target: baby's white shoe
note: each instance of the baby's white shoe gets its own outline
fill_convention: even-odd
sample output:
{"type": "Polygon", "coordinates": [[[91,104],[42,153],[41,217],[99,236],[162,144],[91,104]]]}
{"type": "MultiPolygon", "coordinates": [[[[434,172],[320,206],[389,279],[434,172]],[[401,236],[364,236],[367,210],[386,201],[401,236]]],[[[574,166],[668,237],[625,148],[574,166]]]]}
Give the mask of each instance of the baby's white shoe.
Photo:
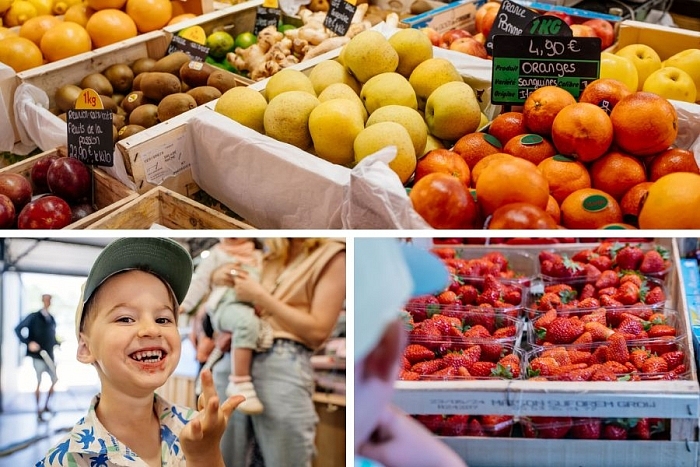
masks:
{"type": "Polygon", "coordinates": [[[228,385],[226,391],[226,395],[229,397],[236,395],[243,395],[246,399],[236,409],[245,414],[250,415],[257,415],[263,412],[264,408],[256,393],[253,383],[249,381],[247,382],[243,382],[235,383],[231,381],[228,385]]]}

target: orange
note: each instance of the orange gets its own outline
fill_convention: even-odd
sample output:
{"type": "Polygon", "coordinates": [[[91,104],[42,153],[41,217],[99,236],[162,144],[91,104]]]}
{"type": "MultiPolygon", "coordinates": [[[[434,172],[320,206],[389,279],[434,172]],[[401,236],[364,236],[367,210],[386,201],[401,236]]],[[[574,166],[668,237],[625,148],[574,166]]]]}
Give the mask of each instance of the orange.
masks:
{"type": "Polygon", "coordinates": [[[15,30],[0,26],[0,40],[4,39],[5,37],[18,36],[17,32],[15,30]]]}
{"type": "Polygon", "coordinates": [[[558,203],[554,197],[550,194],[545,210],[552,218],[558,226],[561,222],[561,212],[560,207],[558,203]]]}
{"type": "Polygon", "coordinates": [[[38,46],[28,39],[15,36],[9,36],[0,40],[0,61],[13,69],[17,73],[43,64],[43,59],[41,51],[38,46]]]}
{"type": "Polygon", "coordinates": [[[488,133],[496,138],[500,141],[501,145],[505,145],[509,140],[515,136],[526,133],[528,132],[525,126],[523,114],[522,112],[515,112],[513,111],[500,114],[493,119],[488,128],[488,133]]]}
{"type": "Polygon", "coordinates": [[[30,40],[39,46],[41,39],[46,31],[47,31],[57,24],[61,23],[60,19],[52,15],[42,15],[30,19],[21,26],[19,30],[19,36],[30,40]]]}
{"type": "Polygon", "coordinates": [[[622,216],[621,209],[617,201],[608,194],[600,190],[589,188],[585,188],[576,191],[569,195],[561,204],[562,225],[568,229],[596,229],[608,224],[617,223],[622,222],[622,216]]]}
{"type": "Polygon", "coordinates": [[[557,224],[549,214],[541,208],[528,203],[521,202],[505,204],[495,210],[488,224],[488,229],[557,229],[557,224]]]}
{"type": "Polygon", "coordinates": [[[602,157],[596,160],[589,168],[593,188],[604,191],[612,196],[617,200],[621,200],[622,196],[631,188],[639,183],[647,181],[645,168],[642,163],[638,159],[620,151],[610,151],[602,157]]]}
{"type": "Polygon", "coordinates": [[[189,13],[185,10],[184,6],[186,2],[181,0],[171,0],[172,14],[173,17],[189,13]]]}
{"type": "Polygon", "coordinates": [[[522,134],[512,138],[504,145],[503,152],[529,161],[536,165],[546,159],[556,155],[556,149],[547,139],[535,134],[522,134]]]}
{"type": "Polygon", "coordinates": [[[491,135],[479,132],[463,135],[455,144],[452,150],[460,155],[471,169],[483,158],[491,154],[501,152],[501,143],[491,135]]]}
{"type": "Polygon", "coordinates": [[[625,223],[611,223],[600,227],[600,229],[611,230],[635,230],[638,228],[633,225],[625,223]]]}
{"type": "Polygon", "coordinates": [[[552,140],[558,151],[562,154],[574,157],[583,162],[590,162],[602,156],[609,148],[613,140],[613,129],[611,121],[605,111],[595,105],[588,103],[574,103],[561,110],[554,120],[552,127],[552,140]]]}
{"type": "Polygon", "coordinates": [[[561,88],[554,86],[544,86],[533,91],[526,99],[523,106],[523,117],[526,128],[531,132],[549,137],[554,119],[561,109],[576,102],[573,96],[567,91],[561,88]]]}
{"type": "Polygon", "coordinates": [[[538,168],[549,182],[550,193],[559,204],[570,194],[579,189],[591,187],[591,179],[587,168],[580,162],[565,156],[558,155],[547,159],[538,164],[538,168]]]}
{"type": "Polygon", "coordinates": [[[677,114],[672,104],[664,98],[655,94],[646,92],[635,92],[619,101],[610,115],[614,131],[614,142],[623,150],[635,156],[651,155],[665,150],[675,141],[678,131],[678,119],[677,114]]]}
{"type": "Polygon", "coordinates": [[[137,28],[132,18],[121,10],[111,9],[103,9],[95,12],[87,22],[86,29],[91,38],[95,48],[103,47],[118,42],[134,37],[138,34],[137,28]]]}
{"type": "Polygon", "coordinates": [[[86,5],[96,11],[107,9],[122,9],[126,3],[126,0],[85,0],[86,5]]]}
{"type": "Polygon", "coordinates": [[[96,11],[86,6],[85,4],[81,3],[69,7],[64,16],[64,21],[69,22],[73,22],[85,27],[88,21],[92,14],[96,11]]]}
{"type": "Polygon", "coordinates": [[[481,212],[486,215],[491,214],[500,207],[506,204],[518,202],[525,202],[536,206],[543,210],[547,205],[549,194],[549,188],[547,180],[537,169],[536,165],[523,159],[513,157],[513,158],[494,161],[483,169],[476,183],[477,201],[481,208],[481,212]]]}
{"type": "Polygon", "coordinates": [[[169,22],[172,17],[172,6],[170,0],[127,0],[125,11],[135,22],[139,32],[143,33],[163,28],[169,22]]]}
{"type": "Polygon", "coordinates": [[[180,22],[191,19],[196,18],[196,15],[191,13],[185,13],[174,16],[173,16],[171,20],[167,23],[168,26],[180,22]]]}
{"type": "Polygon", "coordinates": [[[625,222],[636,224],[638,218],[642,203],[648,193],[649,188],[653,185],[653,182],[642,182],[630,188],[622,197],[620,204],[625,222]]]}
{"type": "Polygon", "coordinates": [[[69,22],[64,22],[57,25],[45,33],[42,38],[40,46],[45,58],[50,62],[73,56],[82,53],[89,52],[92,47],[91,39],[87,31],[81,26],[75,23],[69,22]]]}
{"type": "Polygon", "coordinates": [[[593,104],[601,108],[609,114],[617,103],[623,98],[632,93],[624,83],[616,79],[610,78],[602,78],[592,82],[586,86],[580,95],[578,101],[593,104]]]}
{"type": "Polygon", "coordinates": [[[505,153],[495,153],[485,157],[476,164],[471,170],[471,186],[475,187],[479,177],[484,168],[485,168],[492,163],[514,157],[510,155],[505,153]]]}
{"type": "Polygon", "coordinates": [[[639,216],[639,228],[644,229],[700,229],[700,186],[700,175],[694,173],[676,172],[664,176],[657,180],[649,189],[649,193],[641,209],[639,216]]]}
{"type": "Polygon", "coordinates": [[[655,156],[649,165],[649,181],[656,181],[664,175],[675,172],[683,172],[700,173],[700,169],[695,159],[693,152],[679,148],[671,148],[655,156]]]}

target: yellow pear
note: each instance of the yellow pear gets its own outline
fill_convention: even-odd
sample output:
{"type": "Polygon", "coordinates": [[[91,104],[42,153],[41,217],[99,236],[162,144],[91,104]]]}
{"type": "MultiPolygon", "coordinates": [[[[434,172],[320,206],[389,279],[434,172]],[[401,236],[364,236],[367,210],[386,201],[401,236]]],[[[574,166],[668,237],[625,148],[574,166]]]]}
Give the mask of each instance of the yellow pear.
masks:
{"type": "Polygon", "coordinates": [[[388,72],[376,75],[368,80],[362,87],[360,97],[364,103],[365,107],[370,115],[379,108],[384,106],[393,104],[406,106],[417,110],[417,100],[415,91],[406,78],[395,72],[388,72]]]}
{"type": "Polygon", "coordinates": [[[389,167],[398,175],[402,183],[406,183],[415,170],[417,161],[413,144],[407,130],[401,125],[395,122],[390,122],[380,122],[367,127],[358,134],[354,142],[355,161],[359,162],[364,158],[388,146],[395,146],[397,150],[397,156],[389,163],[389,167]]]}
{"type": "Polygon", "coordinates": [[[445,149],[446,147],[442,141],[431,134],[428,134],[426,144],[423,153],[418,157],[420,158],[424,156],[429,152],[434,149],[445,149]]]}
{"type": "Polygon", "coordinates": [[[425,118],[430,133],[439,138],[449,141],[455,141],[466,134],[476,132],[481,119],[481,110],[473,89],[467,84],[463,82],[449,82],[440,86],[431,94],[426,103],[425,118]]]}
{"type": "Polygon", "coordinates": [[[261,133],[264,133],[264,114],[267,106],[267,102],[260,92],[254,90],[248,87],[238,86],[227,90],[216,102],[214,110],[234,120],[241,124],[261,133]]]}
{"type": "Polygon", "coordinates": [[[408,107],[399,105],[388,105],[378,109],[372,113],[365,125],[367,127],[380,122],[391,121],[401,124],[408,132],[414,147],[416,157],[422,156],[427,142],[428,133],[427,126],[422,116],[418,111],[408,107]]]}
{"type": "Polygon", "coordinates": [[[396,72],[408,78],[417,65],[428,59],[433,58],[433,47],[432,43],[426,34],[419,29],[411,28],[401,29],[389,38],[389,42],[397,52],[399,57],[399,63],[396,72]]]}
{"type": "Polygon", "coordinates": [[[344,66],[337,61],[333,60],[328,60],[320,63],[313,67],[309,75],[315,91],[318,96],[322,91],[330,85],[336,83],[343,83],[347,85],[351,88],[359,95],[361,87],[358,81],[351,75],[347,71],[344,66]]]}
{"type": "Polygon", "coordinates": [[[414,69],[409,78],[409,82],[414,89],[417,99],[419,109],[424,109],[427,100],[431,93],[441,85],[450,82],[462,82],[463,80],[457,69],[449,60],[442,58],[432,58],[422,62],[414,69]]]}
{"type": "Polygon", "coordinates": [[[625,57],[607,52],[601,52],[600,78],[611,78],[616,79],[624,83],[631,92],[637,91],[639,80],[637,70],[631,60],[625,57]]]}
{"type": "Polygon", "coordinates": [[[362,116],[363,122],[366,122],[368,118],[368,114],[364,104],[357,93],[348,85],[344,83],[333,83],[324,89],[318,96],[319,101],[322,102],[337,98],[343,98],[351,100],[357,103],[357,106],[362,116]]]}
{"type": "Polygon", "coordinates": [[[269,78],[265,88],[265,96],[269,102],[276,96],[283,92],[295,90],[300,91],[304,91],[316,96],[313,84],[308,76],[301,71],[288,68],[284,68],[269,78]]]}
{"type": "Polygon", "coordinates": [[[354,151],[353,144],[356,137],[364,128],[364,123],[352,100],[342,98],[324,101],[313,109],[309,117],[309,129],[316,155],[332,163],[346,165],[352,163],[354,159],[354,151]]]}
{"type": "Polygon", "coordinates": [[[269,102],[264,113],[264,128],[267,135],[277,140],[291,144],[303,150],[309,149],[312,143],[311,137],[308,127],[309,114],[320,102],[316,97],[304,91],[289,91],[278,95],[269,102]]]}
{"type": "Polygon", "coordinates": [[[637,91],[642,91],[645,79],[661,67],[661,61],[657,52],[651,47],[645,44],[630,44],[618,50],[615,54],[630,59],[637,70],[638,74],[638,82],[637,91]]]}
{"type": "Polygon", "coordinates": [[[648,76],[644,84],[643,91],[654,93],[668,99],[694,103],[697,96],[697,90],[692,77],[687,72],[675,67],[667,66],[659,69],[648,76]]]}
{"type": "Polygon", "coordinates": [[[699,94],[700,92],[700,49],[696,48],[687,49],[676,54],[670,57],[661,64],[665,67],[670,66],[678,68],[689,74],[693,79],[699,94]]]}
{"type": "Polygon", "coordinates": [[[353,37],[344,47],[342,51],[343,63],[350,73],[361,83],[365,83],[372,77],[381,73],[390,72],[394,72],[398,66],[399,60],[398,54],[383,35],[379,32],[374,30],[365,30],[353,37]]]}

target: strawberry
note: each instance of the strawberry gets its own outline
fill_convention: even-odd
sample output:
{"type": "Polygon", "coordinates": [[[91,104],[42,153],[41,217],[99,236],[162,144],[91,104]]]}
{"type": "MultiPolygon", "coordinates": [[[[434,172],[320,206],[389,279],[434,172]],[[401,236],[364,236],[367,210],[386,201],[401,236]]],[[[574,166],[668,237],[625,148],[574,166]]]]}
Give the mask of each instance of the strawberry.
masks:
{"type": "Polygon", "coordinates": [[[546,259],[540,261],[540,271],[543,276],[554,277],[554,263],[552,260],[546,259]]]}
{"type": "Polygon", "coordinates": [[[607,256],[598,255],[590,259],[589,263],[597,268],[601,272],[612,268],[612,260],[607,256]]]}
{"type": "Polygon", "coordinates": [[[508,260],[503,253],[499,252],[489,252],[484,255],[484,259],[489,261],[498,266],[499,270],[503,272],[507,271],[509,265],[508,260]]]}
{"type": "Polygon", "coordinates": [[[642,261],[639,267],[639,271],[645,274],[650,274],[657,273],[661,272],[666,269],[666,265],[663,257],[659,251],[655,250],[650,250],[645,253],[642,261]]]}
{"type": "Polygon", "coordinates": [[[591,333],[588,331],[584,331],[572,344],[578,345],[579,344],[589,344],[593,342],[593,338],[591,333]]]}
{"type": "Polygon", "coordinates": [[[572,426],[572,421],[571,417],[547,417],[541,416],[539,417],[530,417],[530,421],[534,424],[539,438],[546,439],[560,439],[565,437],[568,433],[572,426]]]}
{"type": "Polygon", "coordinates": [[[648,418],[641,418],[636,420],[636,423],[633,423],[629,431],[630,438],[645,440],[651,440],[651,427],[648,418]]]}
{"type": "Polygon", "coordinates": [[[628,438],[628,433],[626,428],[616,423],[609,423],[604,425],[602,435],[602,439],[613,440],[624,440],[628,438]]]}
{"type": "Polygon", "coordinates": [[[590,332],[592,337],[593,341],[600,341],[607,340],[615,331],[598,322],[589,322],[584,324],[584,331],[590,332]]]}
{"type": "Polygon", "coordinates": [[[495,330],[492,337],[495,339],[499,339],[513,337],[517,334],[517,329],[515,325],[506,326],[495,330]]]}
{"type": "Polygon", "coordinates": [[[408,302],[405,308],[411,315],[415,323],[418,323],[430,318],[434,314],[440,311],[439,303],[436,297],[431,295],[424,296],[413,298],[408,302]]]}
{"type": "Polygon", "coordinates": [[[412,365],[421,361],[430,360],[435,358],[435,355],[433,351],[422,345],[418,344],[410,344],[406,346],[404,352],[404,356],[410,363],[412,365]]]}
{"type": "Polygon", "coordinates": [[[541,357],[550,357],[555,359],[560,367],[572,364],[570,356],[567,350],[563,347],[554,347],[546,350],[541,353],[541,357]]]}
{"type": "Polygon", "coordinates": [[[456,292],[460,300],[463,305],[475,305],[479,292],[473,285],[468,284],[464,284],[459,287],[456,292]]]}
{"type": "Polygon", "coordinates": [[[529,366],[528,373],[529,376],[553,376],[556,372],[559,367],[559,363],[554,358],[550,357],[536,357],[529,362],[529,366]]]}
{"type": "Polygon", "coordinates": [[[412,371],[401,370],[400,374],[399,375],[399,380],[410,381],[416,381],[420,380],[420,376],[419,374],[412,371]]]}
{"type": "Polygon", "coordinates": [[[570,434],[574,439],[600,439],[602,428],[602,420],[599,418],[573,418],[570,434]]]}
{"type": "Polygon", "coordinates": [[[521,364],[520,359],[517,354],[510,354],[500,359],[497,363],[497,368],[499,364],[500,365],[509,370],[511,377],[508,379],[517,379],[520,375],[520,366],[521,364]]]}
{"type": "Polygon", "coordinates": [[[452,305],[458,303],[458,298],[455,292],[451,290],[448,290],[441,293],[437,296],[438,302],[442,305],[452,305]]]}
{"type": "Polygon", "coordinates": [[[612,242],[608,241],[604,241],[599,244],[594,250],[598,255],[611,257],[613,255],[615,244],[612,242]]]}
{"type": "Polygon", "coordinates": [[[637,319],[629,318],[625,318],[616,329],[617,332],[630,334],[635,336],[639,335],[643,330],[644,332],[644,327],[641,320],[637,319]]]}
{"type": "Polygon", "coordinates": [[[420,362],[413,365],[410,371],[417,373],[420,375],[428,375],[434,373],[443,368],[447,366],[447,362],[442,359],[435,359],[433,360],[420,362]]]}
{"type": "Polygon", "coordinates": [[[431,252],[438,256],[438,257],[442,259],[446,259],[455,258],[456,256],[456,251],[454,248],[444,247],[438,247],[431,249],[431,252]]]}
{"type": "Polygon", "coordinates": [[[595,371],[591,377],[590,381],[617,381],[617,376],[611,369],[606,367],[602,367],[595,371]]]}
{"type": "Polygon", "coordinates": [[[646,360],[643,365],[641,371],[645,373],[664,373],[669,370],[667,361],[660,357],[656,356],[652,356],[646,360]]]}
{"type": "Polygon", "coordinates": [[[611,270],[607,270],[602,272],[600,276],[596,281],[594,285],[596,289],[600,290],[609,287],[617,287],[619,284],[619,280],[616,272],[611,270]]]}
{"type": "Polygon", "coordinates": [[[486,274],[483,281],[482,288],[482,293],[489,290],[493,290],[497,291],[499,295],[503,294],[505,290],[504,284],[497,279],[497,277],[491,274],[486,274]]]}
{"type": "Polygon", "coordinates": [[[644,363],[650,356],[650,352],[643,347],[641,348],[634,348],[630,354],[630,360],[631,362],[637,370],[641,370],[644,363]]]}
{"type": "Polygon", "coordinates": [[[483,338],[487,338],[491,337],[491,333],[481,324],[477,324],[470,327],[464,331],[463,335],[468,338],[476,338],[478,339],[483,338]]]}
{"type": "Polygon", "coordinates": [[[441,369],[429,375],[427,375],[430,380],[440,379],[445,380],[451,380],[455,379],[460,376],[458,369],[452,366],[448,366],[441,369]]]}
{"type": "Polygon", "coordinates": [[[446,416],[440,415],[417,415],[415,417],[417,421],[424,425],[427,429],[435,434],[440,434],[444,425],[446,416]]]}
{"type": "Polygon", "coordinates": [[[570,363],[572,364],[583,363],[590,364],[591,352],[583,350],[575,349],[569,349],[567,351],[570,363]]]}
{"type": "Polygon", "coordinates": [[[644,253],[639,247],[627,245],[617,251],[617,253],[614,259],[616,265],[619,270],[635,270],[639,268],[644,258],[644,253]]]}
{"type": "Polygon", "coordinates": [[[620,284],[622,284],[626,282],[631,282],[635,284],[639,288],[641,288],[643,283],[642,278],[643,277],[638,274],[633,272],[623,274],[620,278],[620,284]]]}
{"type": "Polygon", "coordinates": [[[608,308],[613,307],[621,307],[625,306],[622,303],[615,299],[610,295],[601,295],[600,298],[600,305],[608,308]]]}
{"type": "Polygon", "coordinates": [[[649,338],[655,338],[663,336],[672,336],[670,337],[676,336],[676,330],[674,327],[664,324],[656,324],[651,326],[648,330],[648,334],[649,338]]]}
{"type": "Polygon", "coordinates": [[[536,319],[533,324],[535,328],[548,329],[551,324],[558,316],[556,309],[551,309],[536,319]]]}
{"type": "Polygon", "coordinates": [[[656,339],[655,339],[648,344],[649,351],[653,354],[662,355],[667,352],[675,351],[677,348],[675,340],[676,338],[672,336],[662,336],[656,339]]]}
{"type": "Polygon", "coordinates": [[[584,323],[595,322],[599,323],[603,325],[607,325],[607,317],[606,312],[604,308],[600,308],[592,312],[581,317],[581,321],[584,323]]]}
{"type": "Polygon", "coordinates": [[[602,272],[597,267],[592,264],[585,264],[583,267],[583,275],[587,281],[591,282],[595,282],[601,276],[602,272]]]}
{"type": "Polygon", "coordinates": [[[591,365],[598,363],[605,363],[607,360],[607,345],[603,344],[596,348],[591,355],[589,361],[591,365]]]}
{"type": "Polygon", "coordinates": [[[481,356],[480,360],[488,362],[497,362],[503,356],[504,350],[504,346],[492,338],[490,339],[486,339],[482,342],[479,343],[481,347],[481,356]]]}
{"type": "Polygon", "coordinates": [[[644,299],[644,303],[650,305],[662,303],[666,300],[665,294],[663,290],[660,286],[655,286],[648,291],[644,299]]]}
{"type": "Polygon", "coordinates": [[[507,304],[514,305],[520,305],[522,301],[522,291],[518,287],[512,286],[513,287],[508,287],[503,299],[507,304]]]}
{"type": "Polygon", "coordinates": [[[587,297],[581,299],[578,304],[579,309],[580,308],[596,308],[600,307],[600,301],[593,297],[587,297]]]}
{"type": "Polygon", "coordinates": [[[607,296],[611,297],[614,296],[617,291],[617,287],[615,286],[612,286],[603,288],[597,290],[597,294],[598,298],[602,300],[603,297],[607,296]]]}
{"type": "Polygon", "coordinates": [[[402,356],[401,366],[401,370],[405,370],[404,371],[410,370],[411,365],[412,366],[409,360],[404,356],[402,356]]]}
{"type": "Polygon", "coordinates": [[[545,250],[543,250],[539,252],[538,257],[539,262],[541,263],[544,261],[551,261],[553,262],[562,259],[560,255],[554,252],[545,250]]]}
{"type": "Polygon", "coordinates": [[[677,377],[679,377],[684,374],[687,370],[687,368],[685,364],[681,363],[669,372],[677,377]]]}
{"type": "Polygon", "coordinates": [[[585,249],[577,252],[571,256],[571,259],[575,261],[587,263],[595,256],[595,257],[599,256],[591,249],[585,249]]]}
{"type": "Polygon", "coordinates": [[[466,432],[467,436],[483,437],[487,436],[481,424],[477,418],[472,418],[469,424],[466,432]]]}
{"type": "Polygon", "coordinates": [[[660,356],[668,363],[668,370],[673,370],[683,363],[684,357],[685,355],[683,351],[673,351],[671,352],[667,352],[660,356]]]}
{"type": "Polygon", "coordinates": [[[462,324],[462,320],[456,316],[452,316],[444,314],[435,314],[430,320],[440,331],[443,336],[454,336],[461,335],[462,324]],[[456,328],[457,332],[454,331],[456,328]]]}
{"type": "Polygon", "coordinates": [[[493,309],[490,305],[477,308],[473,311],[469,311],[464,317],[465,325],[473,327],[480,325],[488,331],[490,336],[496,329],[496,316],[493,309]]]}
{"type": "Polygon", "coordinates": [[[445,436],[463,436],[467,434],[468,429],[469,415],[463,414],[458,414],[456,415],[450,415],[446,417],[440,431],[440,435],[445,436]]]}
{"type": "Polygon", "coordinates": [[[560,297],[568,294],[562,294],[562,292],[575,292],[572,286],[568,284],[561,283],[559,284],[554,284],[545,286],[544,293],[557,293],[560,297]]]}
{"type": "Polygon", "coordinates": [[[486,289],[481,293],[477,296],[476,303],[479,304],[489,304],[495,307],[497,307],[496,303],[501,301],[501,292],[495,289],[486,289]]]}
{"type": "Polygon", "coordinates": [[[653,312],[655,313],[651,313],[648,317],[644,318],[652,324],[667,324],[666,320],[666,316],[664,313],[660,312],[653,312]]]}
{"type": "Polygon", "coordinates": [[[478,361],[472,365],[472,366],[469,370],[470,374],[475,377],[492,377],[492,372],[496,367],[496,363],[492,362],[478,361]]]}
{"type": "Polygon", "coordinates": [[[481,353],[481,347],[478,345],[474,345],[463,351],[455,352],[448,352],[443,358],[447,366],[451,366],[456,369],[463,367],[469,370],[475,362],[479,360],[481,353]]]}
{"type": "Polygon", "coordinates": [[[482,415],[479,417],[481,426],[493,437],[509,437],[512,427],[513,417],[509,415],[482,415]]]}
{"type": "Polygon", "coordinates": [[[633,283],[628,281],[620,284],[613,296],[614,299],[617,300],[625,305],[631,305],[639,301],[639,297],[640,289],[633,283]]]}
{"type": "Polygon", "coordinates": [[[582,288],[578,298],[582,301],[586,299],[595,297],[595,292],[596,290],[594,284],[590,283],[586,283],[582,288]]]}
{"type": "Polygon", "coordinates": [[[548,327],[546,335],[546,340],[555,344],[568,344],[572,342],[584,332],[584,324],[577,317],[571,318],[561,318],[557,317],[548,327]]]}
{"type": "Polygon", "coordinates": [[[420,342],[431,349],[438,346],[434,343],[442,340],[442,334],[435,324],[432,320],[424,320],[414,327],[410,332],[409,336],[411,342],[420,342]]]}

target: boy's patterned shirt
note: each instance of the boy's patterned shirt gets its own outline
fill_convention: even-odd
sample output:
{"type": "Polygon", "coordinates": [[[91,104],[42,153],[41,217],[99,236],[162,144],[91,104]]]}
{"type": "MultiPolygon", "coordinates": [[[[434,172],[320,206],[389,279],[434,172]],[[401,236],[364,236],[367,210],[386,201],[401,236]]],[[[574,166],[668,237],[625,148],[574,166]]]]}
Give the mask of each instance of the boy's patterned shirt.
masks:
{"type": "MultiPolygon", "coordinates": [[[[54,467],[58,466],[75,467],[148,467],[146,463],[135,453],[106,430],[97,417],[95,410],[101,396],[97,395],[93,399],[87,414],[75,425],[70,433],[48,452],[45,458],[38,462],[34,467],[54,467]]],[[[179,441],[179,434],[186,424],[196,416],[197,412],[191,409],[170,404],[158,395],[154,395],[155,411],[160,421],[161,447],[161,467],[178,467],[187,465],[179,441]]]]}

